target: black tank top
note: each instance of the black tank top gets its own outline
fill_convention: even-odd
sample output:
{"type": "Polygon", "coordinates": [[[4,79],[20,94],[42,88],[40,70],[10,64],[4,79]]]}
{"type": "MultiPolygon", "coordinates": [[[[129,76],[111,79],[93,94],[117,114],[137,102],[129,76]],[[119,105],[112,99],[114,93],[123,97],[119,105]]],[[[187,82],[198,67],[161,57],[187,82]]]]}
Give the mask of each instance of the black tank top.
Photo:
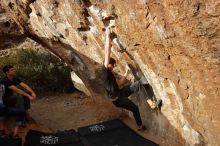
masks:
{"type": "Polygon", "coordinates": [[[108,97],[111,98],[117,97],[119,93],[119,88],[117,84],[116,79],[112,72],[103,65],[101,69],[101,77],[103,81],[104,85],[105,88],[108,94],[108,97]]]}

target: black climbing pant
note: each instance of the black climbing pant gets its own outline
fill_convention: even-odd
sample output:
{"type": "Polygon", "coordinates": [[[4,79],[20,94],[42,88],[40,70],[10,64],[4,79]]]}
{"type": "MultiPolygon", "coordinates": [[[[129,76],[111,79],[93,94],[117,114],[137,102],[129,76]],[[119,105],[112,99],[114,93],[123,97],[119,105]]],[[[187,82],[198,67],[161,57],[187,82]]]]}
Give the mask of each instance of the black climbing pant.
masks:
{"type": "Polygon", "coordinates": [[[140,126],[142,125],[142,121],[140,115],[138,107],[132,101],[128,99],[128,95],[129,96],[133,93],[138,92],[138,94],[144,98],[149,99],[149,96],[146,90],[142,84],[138,81],[137,81],[133,83],[124,87],[119,91],[118,98],[116,101],[113,101],[113,104],[118,107],[120,107],[128,110],[132,112],[138,126],[140,126]]]}

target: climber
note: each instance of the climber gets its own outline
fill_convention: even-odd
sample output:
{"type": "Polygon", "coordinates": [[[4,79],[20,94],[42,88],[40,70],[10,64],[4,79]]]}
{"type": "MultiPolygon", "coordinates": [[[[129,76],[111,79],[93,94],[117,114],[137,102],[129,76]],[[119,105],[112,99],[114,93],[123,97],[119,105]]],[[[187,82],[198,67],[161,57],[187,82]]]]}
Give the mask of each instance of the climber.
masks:
{"type": "Polygon", "coordinates": [[[16,77],[16,70],[13,66],[9,65],[5,65],[3,68],[3,72],[5,73],[5,77],[1,79],[0,83],[4,85],[5,87],[5,93],[3,99],[5,106],[10,107],[17,107],[24,110],[25,112],[25,116],[26,120],[30,120],[30,117],[28,113],[28,109],[30,109],[30,101],[32,101],[36,99],[36,95],[34,91],[26,84],[22,82],[19,78],[16,77]],[[16,86],[20,85],[24,90],[21,89],[16,86]]]}
{"type": "Polygon", "coordinates": [[[114,75],[113,74],[113,70],[116,65],[116,60],[110,57],[111,51],[111,40],[110,36],[111,34],[111,30],[109,27],[106,29],[105,56],[105,60],[101,70],[101,77],[104,83],[104,86],[107,92],[108,96],[115,106],[127,109],[127,110],[132,111],[134,117],[138,126],[138,130],[144,130],[146,129],[142,122],[139,111],[138,107],[130,100],[128,98],[132,93],[137,92],[138,92],[140,96],[144,97],[149,105],[152,109],[156,109],[157,107],[161,106],[162,102],[162,100],[157,100],[157,102],[153,102],[146,91],[143,85],[138,81],[135,82],[130,85],[129,85],[122,87],[126,80],[129,70],[129,68],[127,68],[125,73],[123,77],[120,79],[116,79],[114,75]]]}

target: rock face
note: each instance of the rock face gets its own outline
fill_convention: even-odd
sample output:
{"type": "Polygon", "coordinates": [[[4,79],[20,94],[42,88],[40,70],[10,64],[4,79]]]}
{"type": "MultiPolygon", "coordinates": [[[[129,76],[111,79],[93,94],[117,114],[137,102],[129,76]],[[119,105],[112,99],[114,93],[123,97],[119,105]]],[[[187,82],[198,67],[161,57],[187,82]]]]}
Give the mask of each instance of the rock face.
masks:
{"type": "MultiPolygon", "coordinates": [[[[15,45],[16,44],[18,44],[24,41],[25,40],[25,36],[21,33],[20,32],[18,27],[16,23],[6,14],[4,9],[2,7],[0,3],[0,43],[0,50],[7,48],[8,48],[15,45]]],[[[2,53],[3,52],[0,52],[0,56],[2,53]]]]}
{"type": "Polygon", "coordinates": [[[76,72],[71,72],[71,78],[73,82],[74,87],[80,91],[84,93],[88,96],[92,96],[91,95],[89,91],[83,82],[75,73],[76,72]]]}
{"type": "Polygon", "coordinates": [[[106,101],[104,99],[105,94],[100,77],[99,68],[103,62],[104,50],[104,42],[105,34],[103,30],[107,25],[115,26],[113,30],[115,32],[113,46],[112,56],[118,60],[118,68],[122,73],[124,69],[123,66],[127,63],[133,64],[137,70],[145,76],[152,87],[156,98],[161,98],[164,104],[160,113],[148,110],[143,99],[138,98],[135,100],[139,106],[141,111],[144,123],[149,126],[150,132],[156,136],[165,139],[160,145],[171,145],[175,146],[180,145],[202,145],[218,146],[220,137],[219,131],[220,125],[220,69],[220,2],[216,0],[211,0],[207,1],[203,0],[166,0],[162,1],[156,0],[107,0],[103,1],[93,0],[46,0],[1,0],[1,4],[12,17],[25,35],[46,47],[69,64],[74,71],[82,80],[96,101],[101,103],[106,101]]]}

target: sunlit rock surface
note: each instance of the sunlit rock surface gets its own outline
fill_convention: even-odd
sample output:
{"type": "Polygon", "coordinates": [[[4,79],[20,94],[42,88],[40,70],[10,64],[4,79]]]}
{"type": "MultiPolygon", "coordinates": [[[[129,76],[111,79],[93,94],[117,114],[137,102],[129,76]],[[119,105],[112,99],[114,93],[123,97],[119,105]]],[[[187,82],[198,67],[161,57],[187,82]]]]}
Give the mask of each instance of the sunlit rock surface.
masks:
{"type": "Polygon", "coordinates": [[[183,1],[179,0],[166,0],[162,1],[154,0],[106,0],[104,1],[92,0],[6,0],[1,0],[2,5],[11,16],[26,36],[36,41],[46,47],[66,62],[82,80],[95,100],[100,103],[105,102],[105,94],[100,77],[99,69],[103,62],[104,56],[104,40],[105,36],[104,29],[107,26],[113,26],[114,34],[112,56],[117,60],[119,72],[123,73],[125,64],[130,63],[141,73],[145,76],[152,87],[156,98],[162,99],[164,104],[160,113],[150,110],[141,98],[133,99],[139,106],[145,124],[149,129],[152,134],[163,139],[162,145],[171,145],[175,146],[186,145],[202,145],[219,146],[220,110],[220,59],[220,2],[216,0],[187,0],[183,1]]]}
{"type": "Polygon", "coordinates": [[[73,82],[75,88],[80,91],[84,93],[88,96],[92,96],[91,95],[89,91],[81,79],[73,72],[71,72],[71,78],[73,82]]]}

